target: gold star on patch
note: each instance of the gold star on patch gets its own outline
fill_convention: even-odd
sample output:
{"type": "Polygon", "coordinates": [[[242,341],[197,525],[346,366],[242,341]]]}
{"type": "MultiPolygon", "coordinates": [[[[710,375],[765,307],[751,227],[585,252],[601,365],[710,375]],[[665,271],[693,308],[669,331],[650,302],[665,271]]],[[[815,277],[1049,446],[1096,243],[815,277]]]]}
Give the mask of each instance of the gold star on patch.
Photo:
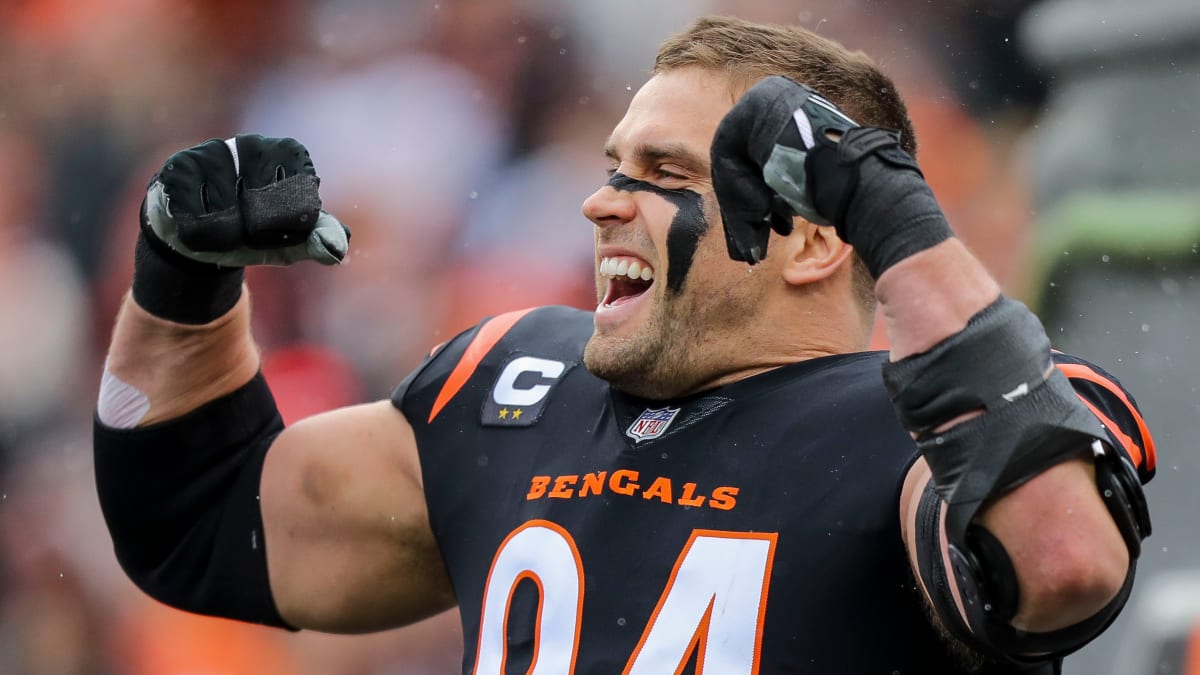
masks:
{"type": "Polygon", "coordinates": [[[517,408],[519,409],[515,409],[512,413],[512,418],[515,419],[519,419],[523,413],[522,409],[517,408]]]}
{"type": "Polygon", "coordinates": [[[506,408],[502,408],[498,413],[500,419],[507,419],[509,412],[510,411],[506,408]]]}

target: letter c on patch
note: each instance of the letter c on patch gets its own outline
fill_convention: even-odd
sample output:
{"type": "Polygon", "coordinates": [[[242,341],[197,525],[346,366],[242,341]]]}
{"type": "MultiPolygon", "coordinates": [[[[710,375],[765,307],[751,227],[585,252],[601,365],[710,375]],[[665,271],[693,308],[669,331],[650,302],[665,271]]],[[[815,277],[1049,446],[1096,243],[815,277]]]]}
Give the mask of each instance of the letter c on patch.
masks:
{"type": "Polygon", "coordinates": [[[545,383],[546,379],[552,382],[562,375],[566,368],[564,363],[557,361],[528,356],[523,356],[513,360],[505,367],[492,391],[493,400],[499,405],[512,406],[531,406],[541,401],[551,389],[551,384],[545,383]],[[524,373],[536,373],[541,375],[541,381],[531,386],[517,387],[517,381],[524,373]]]}

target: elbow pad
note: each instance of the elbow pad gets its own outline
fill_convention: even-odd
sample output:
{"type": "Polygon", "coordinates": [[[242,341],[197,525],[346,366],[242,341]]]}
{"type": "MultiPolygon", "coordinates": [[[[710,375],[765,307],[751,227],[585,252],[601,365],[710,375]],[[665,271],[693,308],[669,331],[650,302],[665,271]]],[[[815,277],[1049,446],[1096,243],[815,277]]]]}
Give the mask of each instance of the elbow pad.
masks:
{"type": "Polygon", "coordinates": [[[1010,560],[1002,544],[984,528],[972,524],[967,534],[966,547],[949,549],[953,570],[946,570],[942,564],[940,514],[942,501],[932,483],[927,487],[918,508],[917,525],[917,570],[927,588],[932,606],[939,620],[952,636],[981,654],[1017,663],[1034,663],[1065,656],[1081,648],[1109,627],[1124,607],[1131,592],[1142,541],[1150,532],[1150,520],[1142,487],[1131,464],[1097,440],[1094,445],[1097,486],[1130,551],[1129,568],[1124,582],[1115,597],[1097,613],[1078,623],[1052,632],[1032,633],[1015,628],[1009,623],[1019,604],[1018,581],[1010,560]],[[948,573],[953,574],[961,595],[967,620],[961,618],[950,587],[948,573]]]}
{"type": "Polygon", "coordinates": [[[181,417],[143,428],[114,429],[94,418],[95,469],[99,499],[119,563],[128,576],[148,595],[182,610],[291,629],[278,613],[270,591],[259,497],[259,480],[268,447],[284,426],[261,372],[244,386],[181,417]]]}
{"type": "Polygon", "coordinates": [[[953,574],[961,595],[969,632],[964,629],[950,595],[935,588],[946,579],[930,571],[940,564],[940,546],[929,532],[927,515],[924,535],[925,562],[920,563],[922,577],[935,580],[930,592],[942,622],[960,639],[977,648],[1020,661],[1026,654],[1037,660],[1066,654],[1086,644],[1112,622],[1128,597],[1141,542],[1151,531],[1142,489],[1134,468],[1101,440],[1108,437],[1098,420],[1080,401],[1066,377],[1053,365],[1049,342],[1039,321],[1024,305],[1003,297],[974,316],[963,330],[928,350],[884,366],[884,379],[901,422],[913,435],[932,472],[931,493],[921,507],[932,514],[937,503],[946,502],[945,533],[953,574]],[[1046,634],[1025,633],[1010,626],[1019,604],[1016,575],[1001,543],[973,521],[983,506],[1060,462],[1090,454],[1095,464],[1097,486],[1130,551],[1130,570],[1122,590],[1100,613],[1076,625],[1046,634]],[[982,409],[986,412],[940,433],[935,429],[959,415],[982,409]]]}

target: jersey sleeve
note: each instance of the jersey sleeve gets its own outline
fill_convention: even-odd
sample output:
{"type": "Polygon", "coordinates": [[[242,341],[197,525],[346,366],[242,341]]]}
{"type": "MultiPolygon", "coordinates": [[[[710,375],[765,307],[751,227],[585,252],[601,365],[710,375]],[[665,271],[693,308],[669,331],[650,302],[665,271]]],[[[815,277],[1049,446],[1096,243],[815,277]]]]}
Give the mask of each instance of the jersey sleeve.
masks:
{"type": "Polygon", "coordinates": [[[418,367],[396,387],[391,396],[392,404],[405,415],[414,427],[431,422],[460,391],[474,373],[483,359],[520,319],[532,310],[527,309],[491,317],[433,349],[418,367]],[[416,406],[412,393],[428,391],[432,387],[439,388],[431,405],[416,406]]]}
{"type": "Polygon", "coordinates": [[[1157,462],[1155,443],[1134,398],[1113,376],[1097,366],[1077,357],[1054,351],[1053,356],[1056,367],[1067,377],[1081,400],[1097,417],[1106,429],[1112,446],[1121,449],[1134,466],[1142,483],[1146,483],[1155,475],[1157,462]]]}

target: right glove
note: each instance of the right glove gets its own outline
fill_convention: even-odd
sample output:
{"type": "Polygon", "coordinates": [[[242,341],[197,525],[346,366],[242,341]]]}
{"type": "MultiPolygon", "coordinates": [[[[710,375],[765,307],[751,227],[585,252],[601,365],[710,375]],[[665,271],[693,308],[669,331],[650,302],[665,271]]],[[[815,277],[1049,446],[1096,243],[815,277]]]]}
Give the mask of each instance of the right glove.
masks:
{"type": "Polygon", "coordinates": [[[289,265],[305,259],[328,265],[340,263],[348,252],[349,232],[336,218],[322,210],[318,191],[319,181],[307,150],[295,139],[241,135],[223,142],[215,139],[173,154],[150,183],[141,211],[141,231],[137,245],[132,293],[135,301],[153,315],[184,324],[205,324],[228,312],[240,298],[245,265],[289,265]]]}
{"type": "Polygon", "coordinates": [[[241,135],[227,141],[213,140],[173,154],[149,186],[143,212],[143,232],[188,259],[230,268],[254,265],[288,265],[307,259],[327,265],[340,263],[348,251],[349,232],[335,217],[321,210],[317,176],[307,149],[294,139],[241,135]]]}

